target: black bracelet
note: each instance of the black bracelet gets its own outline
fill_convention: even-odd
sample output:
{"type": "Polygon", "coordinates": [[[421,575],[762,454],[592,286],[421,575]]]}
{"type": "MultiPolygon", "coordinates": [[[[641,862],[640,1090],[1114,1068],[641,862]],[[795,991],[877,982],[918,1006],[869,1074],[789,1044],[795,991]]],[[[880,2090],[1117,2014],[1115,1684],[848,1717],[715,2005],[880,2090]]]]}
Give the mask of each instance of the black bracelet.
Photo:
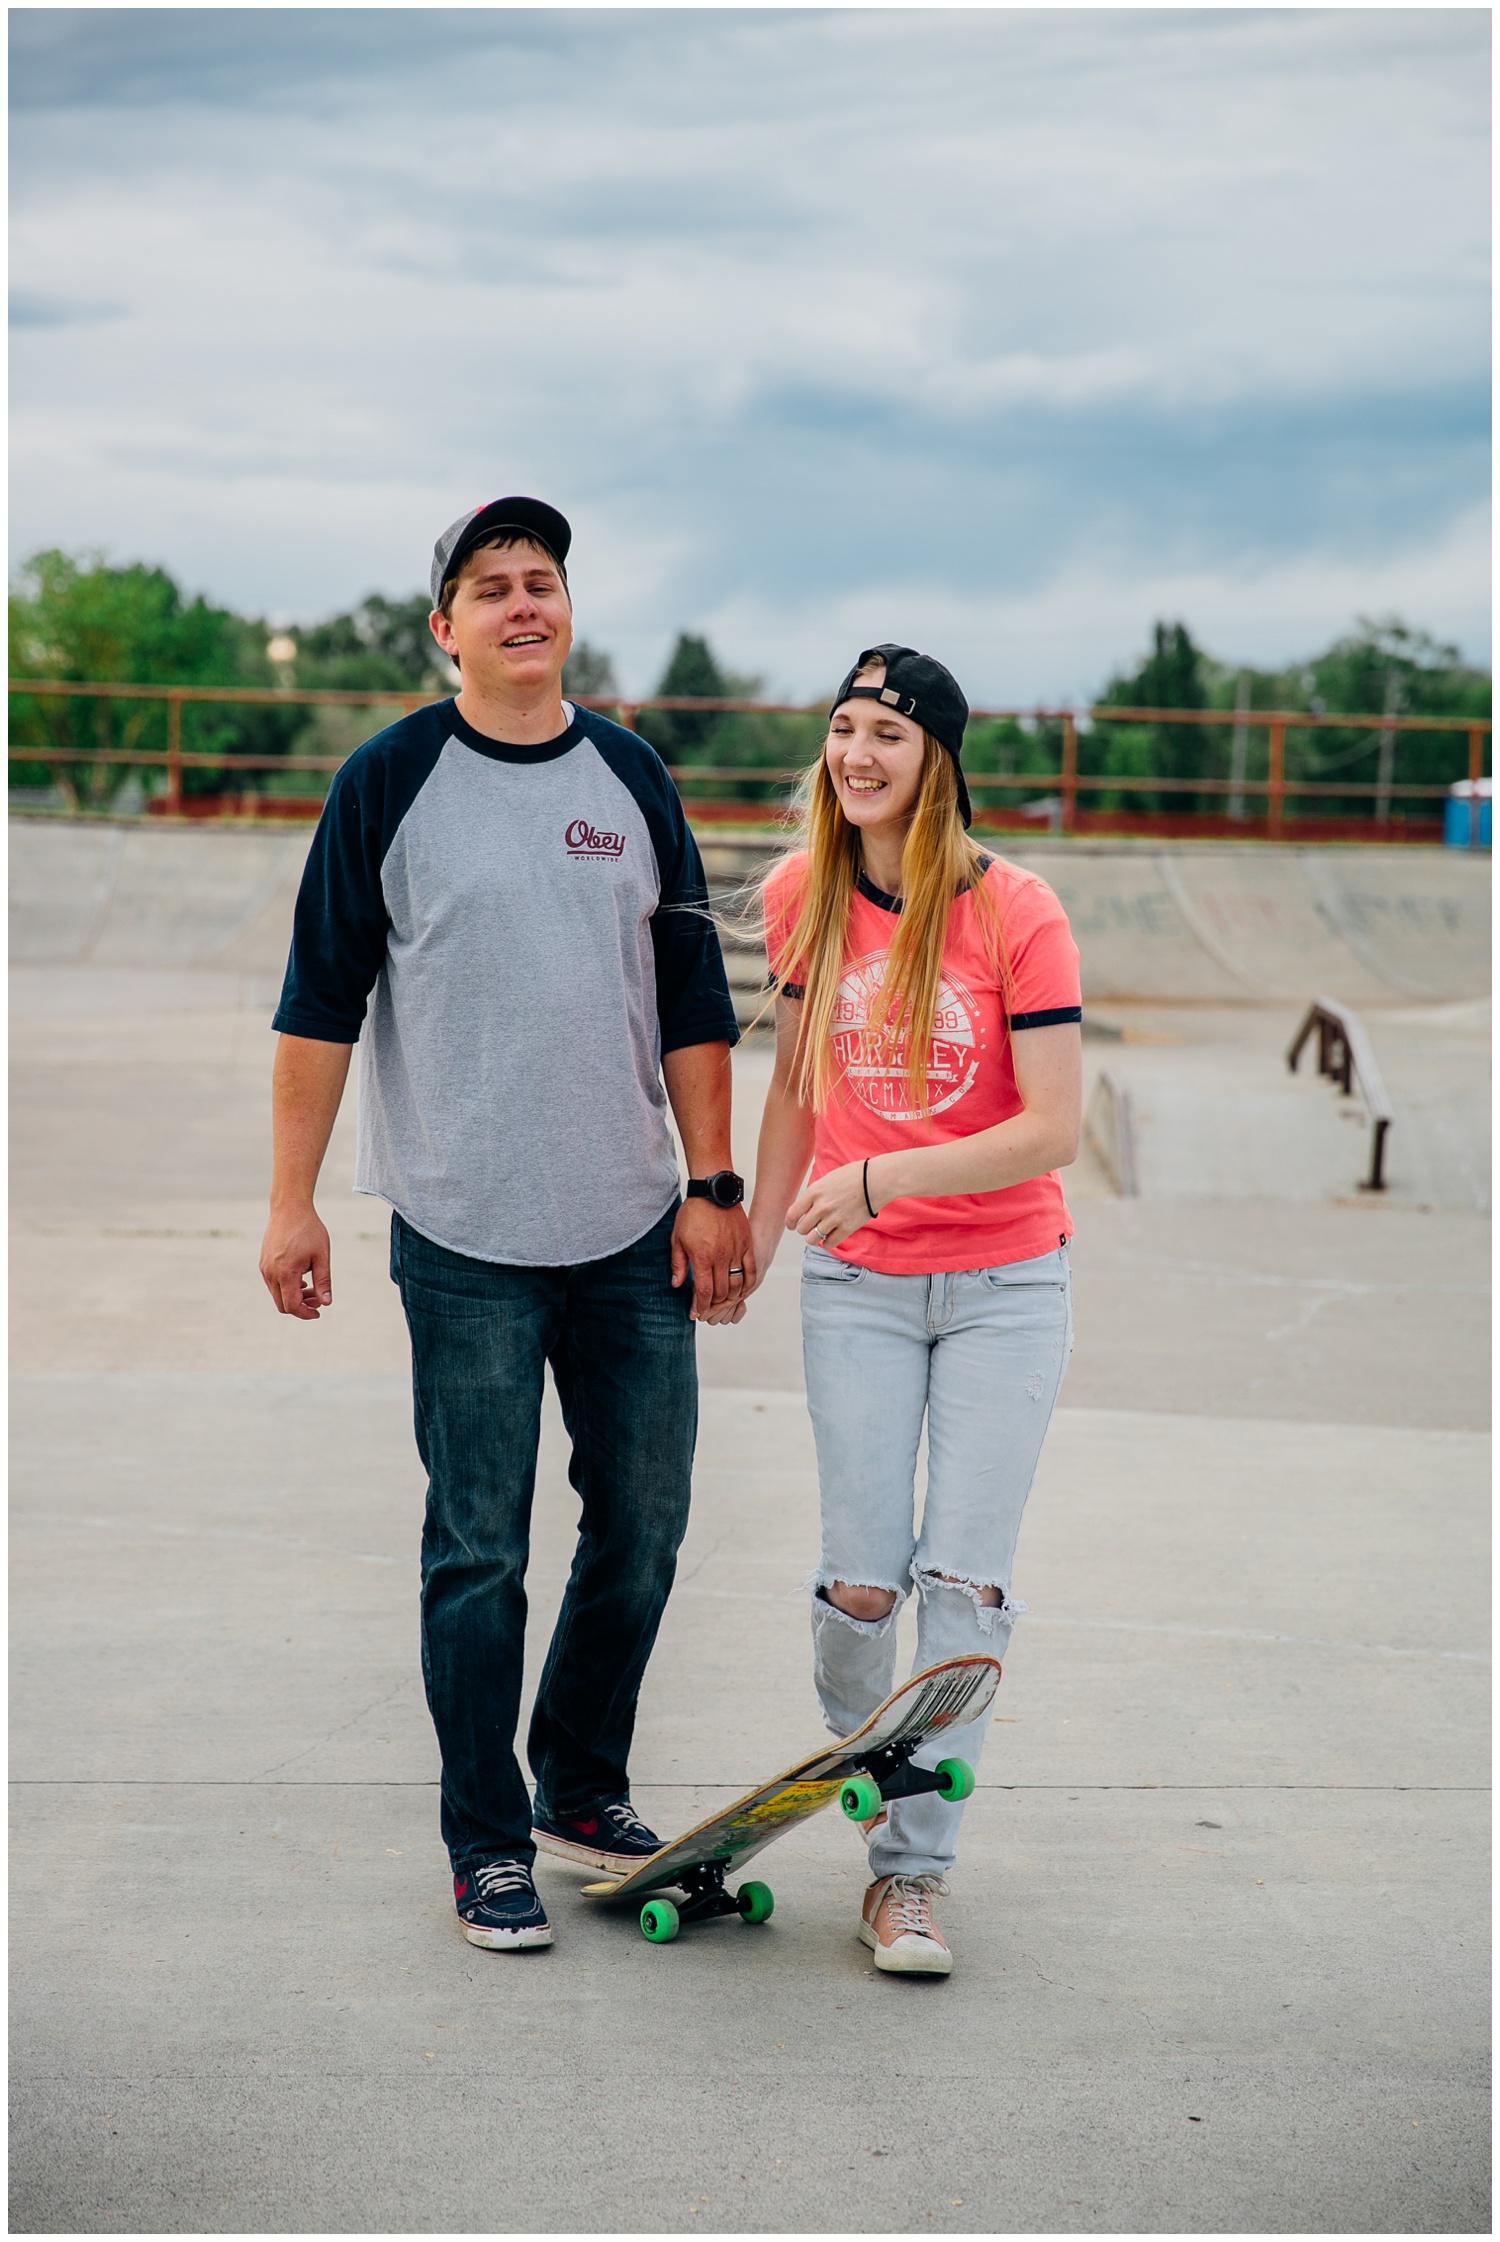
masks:
{"type": "Polygon", "coordinates": [[[868,1177],[869,1157],[863,1163],[862,1180],[862,1187],[866,1205],[871,1219],[879,1219],[870,1199],[868,1188],[868,1177]]]}

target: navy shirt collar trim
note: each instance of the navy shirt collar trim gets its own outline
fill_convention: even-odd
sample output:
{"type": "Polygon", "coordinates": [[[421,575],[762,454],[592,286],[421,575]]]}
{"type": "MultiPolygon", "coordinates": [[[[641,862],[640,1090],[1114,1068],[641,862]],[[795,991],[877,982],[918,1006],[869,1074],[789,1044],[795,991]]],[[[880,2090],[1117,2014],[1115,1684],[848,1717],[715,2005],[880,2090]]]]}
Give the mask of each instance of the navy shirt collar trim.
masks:
{"type": "MultiPolygon", "coordinates": [[[[894,915],[899,915],[903,909],[902,899],[892,896],[874,884],[861,868],[856,878],[857,891],[875,907],[894,915]]],[[[986,873],[995,860],[990,856],[982,853],[980,861],[981,874],[986,873]]]]}
{"type": "Polygon", "coordinates": [[[491,759],[516,764],[539,764],[556,760],[568,752],[586,736],[576,710],[572,724],[563,732],[544,742],[533,744],[517,744],[496,739],[479,731],[462,717],[453,701],[445,705],[445,714],[452,735],[466,746],[491,759]]]}
{"type": "Polygon", "coordinates": [[[889,894],[870,881],[862,869],[857,875],[856,884],[858,892],[868,901],[883,911],[897,915],[902,911],[902,900],[889,894]]]}

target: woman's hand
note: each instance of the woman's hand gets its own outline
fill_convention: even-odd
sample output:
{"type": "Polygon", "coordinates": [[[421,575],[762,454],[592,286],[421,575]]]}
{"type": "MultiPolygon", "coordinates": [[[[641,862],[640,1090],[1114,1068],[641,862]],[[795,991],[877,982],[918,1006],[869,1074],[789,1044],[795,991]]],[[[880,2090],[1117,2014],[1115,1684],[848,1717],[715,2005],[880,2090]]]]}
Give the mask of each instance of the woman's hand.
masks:
{"type": "Polygon", "coordinates": [[[800,1003],[782,995],[776,1005],[777,1050],[774,1073],[764,1101],[755,1167],[755,1187],[749,1211],[755,1270],[745,1297],[765,1279],[788,1223],[787,1212],[812,1162],[814,1138],[814,1112],[799,1099],[794,1081],[800,1019],[800,1003]]]}
{"type": "Polygon", "coordinates": [[[816,1243],[839,1246],[896,1201],[998,1192],[1069,1164],[1077,1157],[1082,1075],[1080,1029],[1069,1023],[1026,1031],[1014,1038],[1014,1068],[1023,1109],[1007,1121],[946,1143],[875,1153],[868,1162],[851,1162],[815,1180],[790,1206],[786,1226],[816,1243]]]}
{"type": "Polygon", "coordinates": [[[784,1231],[780,1220],[769,1218],[763,1209],[752,1203],[749,1213],[752,1252],[746,1257],[744,1290],[739,1297],[726,1307],[716,1310],[711,1309],[697,1318],[700,1322],[717,1325],[738,1323],[745,1316],[748,1299],[764,1283],[784,1231]]]}
{"type": "Polygon", "coordinates": [[[785,1227],[780,1217],[768,1215],[765,1210],[752,1204],[750,1218],[756,1272],[755,1283],[751,1290],[757,1289],[765,1280],[773,1261],[785,1227]]]}
{"type": "Polygon", "coordinates": [[[858,1160],[830,1171],[808,1186],[790,1206],[785,1227],[816,1243],[830,1247],[840,1244],[871,1220],[870,1208],[865,1199],[864,1178],[866,1163],[858,1160]]]}

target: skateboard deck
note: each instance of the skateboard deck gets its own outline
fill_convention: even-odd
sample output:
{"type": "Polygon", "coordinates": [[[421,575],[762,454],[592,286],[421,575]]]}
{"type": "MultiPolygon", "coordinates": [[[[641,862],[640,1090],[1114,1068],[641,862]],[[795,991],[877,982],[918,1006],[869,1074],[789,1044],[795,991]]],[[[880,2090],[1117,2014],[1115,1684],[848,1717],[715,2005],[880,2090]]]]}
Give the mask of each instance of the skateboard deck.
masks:
{"type": "Polygon", "coordinates": [[[747,1886],[738,1897],[725,1891],[724,1880],[782,1834],[827,1806],[843,1789],[846,1811],[864,1817],[879,1810],[879,1800],[937,1790],[956,1801],[973,1788],[972,1771],[961,1761],[942,1762],[951,1775],[912,1768],[911,1755],[931,1737],[966,1724],[987,1710],[1002,1675],[998,1661],[978,1654],[936,1665],[907,1680],[852,1735],[831,1742],[667,1843],[624,1877],[584,1885],[587,1896],[617,1903],[679,1885],[688,1896],[684,1905],[646,1907],[641,1922],[649,1938],[674,1937],[678,1923],[702,1916],[735,1913],[755,1922],[770,1913],[770,1894],[763,1885],[747,1886]]]}

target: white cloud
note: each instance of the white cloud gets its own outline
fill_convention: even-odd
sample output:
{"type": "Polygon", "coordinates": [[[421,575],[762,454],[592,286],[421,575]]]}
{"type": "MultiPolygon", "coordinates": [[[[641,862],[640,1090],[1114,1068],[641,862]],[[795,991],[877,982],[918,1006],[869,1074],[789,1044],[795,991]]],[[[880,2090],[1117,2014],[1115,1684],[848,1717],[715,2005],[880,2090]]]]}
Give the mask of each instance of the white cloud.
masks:
{"type": "MultiPolygon", "coordinates": [[[[157,559],[236,603],[303,616],[421,581],[435,530],[481,493],[539,488],[578,518],[578,565],[629,669],[679,626],[760,613],[802,642],[812,617],[865,611],[861,582],[904,584],[1008,614],[1069,584],[1093,604],[1036,641],[1066,665],[1042,691],[1097,678],[1115,656],[1112,616],[1159,583],[1202,630],[1223,585],[1262,603],[1267,631],[1294,619],[1274,588],[1305,566],[1367,607],[1391,572],[1459,605],[1412,619],[1468,637],[1476,602],[1410,558],[1439,548],[1482,489],[1487,351],[1484,20],[1477,11],[534,13],[123,11],[68,43],[65,10],[26,32],[46,52],[17,68],[14,278],[32,302],[126,306],[98,328],[33,325],[15,339],[14,551],[94,542],[157,559]],[[871,557],[918,538],[930,552],[884,575],[871,557]]],[[[771,651],[734,647],[740,665],[776,669],[771,651]]]]}
{"type": "Polygon", "coordinates": [[[1278,665],[1317,652],[1364,615],[1449,616],[1459,636],[1483,642],[1489,616],[1490,528],[1488,509],[1479,508],[1450,526],[1440,538],[1365,567],[1333,553],[1307,552],[1252,570],[1211,569],[1135,577],[1106,558],[1080,563],[1021,597],[954,599],[916,580],[878,582],[795,612],[753,597],[732,599],[705,620],[730,666],[756,664],[772,673],[771,697],[803,698],[829,688],[864,646],[890,640],[917,643],[949,663],[976,707],[1087,706],[1113,672],[1131,672],[1149,649],[1153,621],[1188,618],[1198,643],[1227,664],[1278,665]]]}

